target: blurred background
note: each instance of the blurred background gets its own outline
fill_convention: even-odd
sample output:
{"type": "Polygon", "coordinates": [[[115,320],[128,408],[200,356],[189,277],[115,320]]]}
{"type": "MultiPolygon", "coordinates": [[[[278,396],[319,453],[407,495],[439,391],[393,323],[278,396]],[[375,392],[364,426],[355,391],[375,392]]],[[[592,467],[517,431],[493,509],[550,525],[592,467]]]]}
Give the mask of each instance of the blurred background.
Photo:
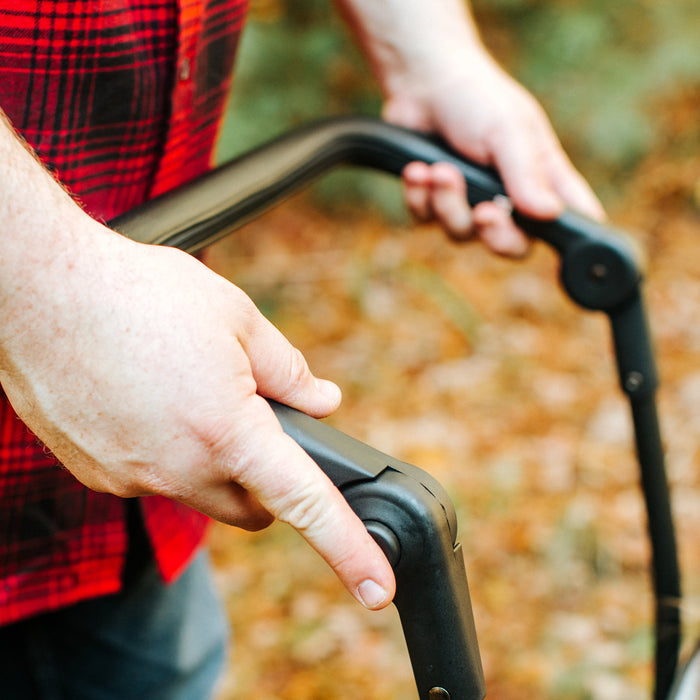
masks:
{"type": "MultiPolygon", "coordinates": [[[[217,245],[211,251],[211,265],[247,291],[265,313],[305,354],[316,374],[334,379],[344,390],[344,403],[328,422],[371,445],[431,472],[445,485],[456,505],[490,698],[634,700],[649,696],[652,646],[648,551],[627,407],[617,387],[605,319],[574,307],[557,287],[555,256],[539,245],[525,262],[500,261],[475,245],[455,246],[433,227],[412,225],[394,179],[343,169],[217,245]]],[[[684,613],[688,641],[700,635],[700,136],[700,4],[695,0],[474,0],[474,10],[485,41],[499,61],[541,100],[573,160],[601,196],[615,224],[631,231],[648,252],[647,296],[662,378],[660,402],[684,574],[684,613]]],[[[404,700],[416,694],[396,612],[367,613],[354,603],[322,562],[291,529],[276,525],[255,535],[216,525],[210,538],[218,583],[235,633],[230,665],[219,700],[404,700]]],[[[221,161],[315,117],[347,113],[379,114],[380,99],[368,71],[326,0],[254,0],[252,19],[243,37],[229,118],[219,147],[221,161]]]]}

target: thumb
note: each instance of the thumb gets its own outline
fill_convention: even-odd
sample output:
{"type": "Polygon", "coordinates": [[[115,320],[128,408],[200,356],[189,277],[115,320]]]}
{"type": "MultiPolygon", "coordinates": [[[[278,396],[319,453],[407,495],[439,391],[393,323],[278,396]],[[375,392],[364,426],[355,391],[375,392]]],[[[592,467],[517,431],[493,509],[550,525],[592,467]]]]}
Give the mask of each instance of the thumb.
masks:
{"type": "Polygon", "coordinates": [[[340,388],[331,381],[316,378],[311,372],[302,353],[290,344],[283,334],[256,309],[245,334],[239,339],[244,350],[249,359],[258,394],[295,408],[314,417],[324,417],[337,410],[342,398],[340,388]]]}

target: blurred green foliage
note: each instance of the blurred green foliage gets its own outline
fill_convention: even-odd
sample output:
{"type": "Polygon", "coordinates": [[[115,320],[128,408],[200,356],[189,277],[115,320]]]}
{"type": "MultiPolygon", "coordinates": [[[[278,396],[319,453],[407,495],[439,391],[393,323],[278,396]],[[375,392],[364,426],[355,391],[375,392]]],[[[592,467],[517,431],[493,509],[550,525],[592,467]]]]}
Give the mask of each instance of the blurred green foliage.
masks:
{"type": "MultiPolygon", "coordinates": [[[[522,0],[474,0],[473,8],[485,40],[499,60],[542,101],[571,156],[599,191],[617,187],[644,155],[668,135],[662,133],[656,113],[663,101],[700,86],[700,4],[695,0],[522,0]]],[[[252,17],[243,38],[228,122],[221,140],[220,160],[229,158],[282,131],[316,117],[349,112],[379,114],[381,100],[366,63],[342,25],[330,0],[254,0],[252,17]]],[[[377,176],[357,178],[344,175],[324,180],[319,191],[326,200],[340,197],[351,202],[369,198],[393,214],[401,208],[395,184],[377,176]]]]}
{"type": "MultiPolygon", "coordinates": [[[[228,119],[219,143],[219,161],[227,160],[284,131],[314,119],[341,114],[378,114],[381,107],[380,95],[365,61],[329,0],[305,0],[301,2],[286,0],[259,0],[252,3],[252,16],[244,33],[239,52],[235,82],[228,112],[228,119]]],[[[318,205],[337,212],[360,207],[379,209],[383,215],[395,221],[401,221],[406,216],[398,183],[392,176],[343,169],[324,178],[311,189],[318,205]]]]}
{"type": "Polygon", "coordinates": [[[379,97],[369,77],[362,57],[346,33],[329,0],[305,0],[301,2],[257,3],[263,7],[271,5],[276,9],[255,12],[255,1],[252,16],[245,30],[239,51],[235,82],[229,112],[229,124],[220,146],[220,155],[227,158],[284,130],[319,116],[349,112],[373,113],[379,109],[379,97]]]}
{"type": "Polygon", "coordinates": [[[547,2],[524,0],[474,0],[475,13],[502,31],[505,26],[511,37],[511,54],[506,58],[508,69],[542,101],[569,152],[600,191],[608,183],[615,185],[630,173],[643,156],[669,137],[658,120],[658,111],[665,101],[673,99],[686,90],[696,90],[700,85],[700,4],[693,0],[619,0],[613,3],[602,0],[551,0],[547,2]]]}

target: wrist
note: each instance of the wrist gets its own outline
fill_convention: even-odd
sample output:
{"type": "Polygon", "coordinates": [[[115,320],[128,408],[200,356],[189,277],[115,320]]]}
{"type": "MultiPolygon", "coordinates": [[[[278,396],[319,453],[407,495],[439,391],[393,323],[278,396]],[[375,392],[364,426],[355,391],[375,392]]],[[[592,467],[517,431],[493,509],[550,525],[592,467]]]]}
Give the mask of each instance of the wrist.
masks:
{"type": "Polygon", "coordinates": [[[455,72],[467,72],[494,62],[478,36],[466,27],[457,27],[453,32],[440,36],[435,36],[429,41],[423,41],[418,45],[402,51],[400,58],[396,59],[384,77],[383,84],[387,97],[420,89],[427,92],[434,86],[441,83],[455,72]]]}
{"type": "Polygon", "coordinates": [[[453,66],[480,59],[487,54],[473,19],[468,2],[464,0],[381,0],[335,0],[362,46],[384,95],[387,100],[410,96],[417,101],[422,100],[432,82],[451,70],[453,66]]]}
{"type": "Polygon", "coordinates": [[[385,92],[383,118],[396,125],[428,131],[439,129],[443,126],[439,113],[442,108],[456,98],[467,93],[478,94],[481,90],[477,88],[489,82],[494,84],[503,79],[506,75],[481,44],[457,47],[440,52],[430,60],[417,65],[413,71],[395,75],[385,92]]]}

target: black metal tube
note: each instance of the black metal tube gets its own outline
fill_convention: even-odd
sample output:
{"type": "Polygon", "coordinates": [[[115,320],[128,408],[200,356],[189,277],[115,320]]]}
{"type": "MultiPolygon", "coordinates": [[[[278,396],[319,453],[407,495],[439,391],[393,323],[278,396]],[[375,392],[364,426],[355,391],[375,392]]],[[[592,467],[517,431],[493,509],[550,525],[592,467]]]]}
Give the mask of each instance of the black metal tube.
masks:
{"type": "Polygon", "coordinates": [[[647,515],[647,525],[651,548],[651,574],[655,604],[655,677],[654,700],[665,700],[670,692],[678,662],[681,632],[680,613],[681,581],[663,444],[655,397],[659,381],[649,329],[644,309],[641,292],[637,289],[622,307],[609,311],[620,384],[630,403],[641,484],[647,515]]]}
{"type": "Polygon", "coordinates": [[[654,588],[656,627],[655,631],[656,651],[656,673],[654,695],[655,700],[665,700],[669,695],[677,668],[681,637],[680,603],[681,595],[680,576],[668,485],[664,467],[664,456],[656,405],[652,395],[631,402],[642,489],[646,506],[652,557],[652,580],[654,588]]]}

